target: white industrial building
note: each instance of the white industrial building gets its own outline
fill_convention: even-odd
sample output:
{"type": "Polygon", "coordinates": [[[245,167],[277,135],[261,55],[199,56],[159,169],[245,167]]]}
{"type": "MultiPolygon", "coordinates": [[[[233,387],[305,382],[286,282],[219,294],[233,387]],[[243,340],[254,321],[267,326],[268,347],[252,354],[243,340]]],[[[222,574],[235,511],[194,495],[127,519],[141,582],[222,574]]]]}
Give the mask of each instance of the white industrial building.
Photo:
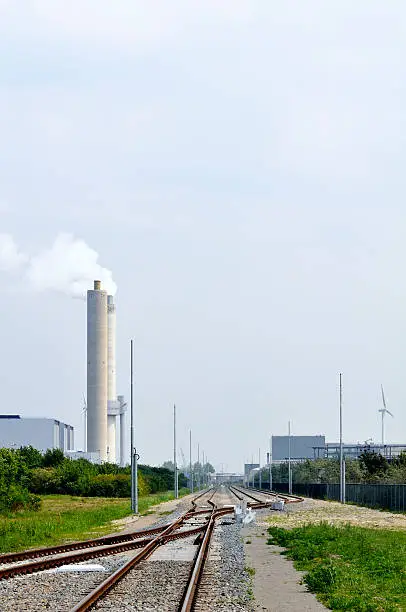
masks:
{"type": "Polygon", "coordinates": [[[72,426],[51,418],[27,418],[16,415],[0,415],[0,448],[18,448],[24,446],[31,446],[44,453],[48,449],[59,449],[64,452],[73,450],[74,446],[74,429],[72,426]]]}
{"type": "Polygon", "coordinates": [[[125,416],[126,406],[123,396],[117,396],[116,387],[116,312],[113,296],[109,295],[101,287],[100,281],[94,280],[94,289],[87,292],[87,444],[86,452],[93,456],[98,455],[101,461],[107,461],[124,465],[125,461],[125,416]]]}

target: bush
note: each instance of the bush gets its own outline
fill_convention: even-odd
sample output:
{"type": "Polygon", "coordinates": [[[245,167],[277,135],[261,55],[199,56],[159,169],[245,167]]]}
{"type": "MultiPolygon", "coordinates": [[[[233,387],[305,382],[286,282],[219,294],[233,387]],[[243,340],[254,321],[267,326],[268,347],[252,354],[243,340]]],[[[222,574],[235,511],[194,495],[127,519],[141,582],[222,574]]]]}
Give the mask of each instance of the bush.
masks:
{"type": "Polygon", "coordinates": [[[317,566],[309,571],[309,573],[305,575],[304,580],[310,591],[316,593],[326,593],[332,588],[336,581],[337,577],[337,570],[329,560],[327,563],[317,566]]]}
{"type": "Polygon", "coordinates": [[[30,490],[34,493],[43,494],[48,494],[57,493],[60,488],[60,478],[55,468],[40,468],[42,467],[31,470],[30,490]]]}
{"type": "MultiPolygon", "coordinates": [[[[65,457],[60,449],[48,449],[44,455],[32,447],[23,447],[17,450],[0,449],[0,511],[8,510],[12,507],[35,507],[37,498],[30,496],[30,492],[36,494],[66,494],[81,496],[129,497],[131,493],[131,478],[129,466],[123,467],[110,463],[94,464],[84,459],[73,460],[65,457]]],[[[173,489],[173,472],[165,468],[157,468],[140,464],[138,471],[138,495],[143,496],[151,493],[164,492],[173,489]]],[[[179,477],[180,488],[184,485],[184,478],[179,477]]]]}
{"type": "Polygon", "coordinates": [[[39,510],[41,505],[41,499],[36,495],[29,493],[27,489],[22,488],[17,485],[11,485],[0,497],[0,511],[5,512],[10,511],[14,512],[25,509],[34,510],[39,510]]]}
{"type": "Polygon", "coordinates": [[[43,457],[42,464],[45,467],[55,467],[62,464],[65,460],[63,451],[58,448],[53,449],[48,449],[45,453],[43,457]]]}
{"type": "Polygon", "coordinates": [[[129,497],[131,494],[131,480],[129,475],[121,474],[99,474],[90,479],[88,491],[88,495],[96,497],[129,497]]]}
{"type": "MultiPolygon", "coordinates": [[[[130,497],[131,493],[131,478],[129,474],[98,474],[90,479],[89,485],[87,491],[87,496],[98,497],[114,497],[121,498],[130,497]]],[[[149,494],[148,486],[141,474],[138,474],[138,492],[139,496],[143,496],[149,494]]]]}

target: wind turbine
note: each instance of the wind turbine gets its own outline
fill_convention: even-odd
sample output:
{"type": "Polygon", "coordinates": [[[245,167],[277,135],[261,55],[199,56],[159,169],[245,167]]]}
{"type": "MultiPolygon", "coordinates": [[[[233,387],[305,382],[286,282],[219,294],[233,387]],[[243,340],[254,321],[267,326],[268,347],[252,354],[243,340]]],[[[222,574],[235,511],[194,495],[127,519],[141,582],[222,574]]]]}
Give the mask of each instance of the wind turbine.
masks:
{"type": "Polygon", "coordinates": [[[383,387],[381,384],[381,389],[383,405],[383,408],[382,408],[377,411],[381,413],[382,421],[382,446],[384,446],[384,421],[385,415],[386,413],[393,417],[395,416],[388,410],[386,406],[386,402],[383,387]]]}
{"type": "Polygon", "coordinates": [[[82,413],[84,417],[84,450],[86,453],[87,449],[87,404],[85,395],[83,392],[83,404],[82,413]]]}

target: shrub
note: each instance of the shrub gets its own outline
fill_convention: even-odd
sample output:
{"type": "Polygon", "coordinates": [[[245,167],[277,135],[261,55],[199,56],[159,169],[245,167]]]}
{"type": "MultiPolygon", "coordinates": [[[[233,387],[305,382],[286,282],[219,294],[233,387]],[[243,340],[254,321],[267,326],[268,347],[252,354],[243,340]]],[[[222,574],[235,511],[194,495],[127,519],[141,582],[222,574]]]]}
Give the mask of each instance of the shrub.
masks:
{"type": "Polygon", "coordinates": [[[95,497],[129,497],[131,494],[131,480],[129,475],[121,474],[100,474],[91,478],[89,483],[88,494],[95,497]]]}
{"type": "Polygon", "coordinates": [[[27,489],[22,488],[17,485],[11,485],[7,490],[0,495],[0,511],[5,512],[10,511],[14,512],[20,510],[26,509],[33,510],[39,510],[41,505],[41,499],[36,495],[29,493],[27,489]]]}
{"type": "Polygon", "coordinates": [[[63,451],[58,448],[53,449],[47,449],[43,457],[42,464],[45,467],[55,467],[63,463],[65,459],[63,451]]]}
{"type": "Polygon", "coordinates": [[[42,467],[31,470],[30,490],[34,493],[43,494],[48,494],[57,493],[60,488],[60,479],[58,474],[55,468],[40,468],[42,467]]]}
{"type": "Polygon", "coordinates": [[[337,578],[337,571],[331,561],[329,561],[321,565],[318,565],[309,571],[310,572],[304,576],[304,581],[311,592],[320,593],[325,593],[331,589],[335,583],[337,578]]]}

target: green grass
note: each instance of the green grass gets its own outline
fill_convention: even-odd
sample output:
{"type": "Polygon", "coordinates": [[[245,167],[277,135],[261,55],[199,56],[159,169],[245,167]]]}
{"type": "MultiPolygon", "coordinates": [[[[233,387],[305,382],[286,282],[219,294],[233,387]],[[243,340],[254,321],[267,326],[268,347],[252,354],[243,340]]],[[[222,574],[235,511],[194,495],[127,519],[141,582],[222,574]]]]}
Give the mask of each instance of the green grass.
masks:
{"type": "MultiPolygon", "coordinates": [[[[24,511],[0,517],[0,553],[22,550],[33,547],[52,546],[63,542],[93,538],[113,531],[117,531],[117,527],[112,525],[112,521],[121,519],[131,514],[130,499],[77,497],[62,495],[41,496],[42,506],[40,511],[24,511]]],[[[173,499],[173,493],[167,492],[139,497],[139,514],[145,513],[152,506],[173,499]]],[[[188,489],[180,490],[180,495],[188,494],[188,489]]]]}
{"type": "Polygon", "coordinates": [[[270,535],[269,544],[279,544],[287,549],[287,555],[293,559],[296,568],[307,572],[303,580],[311,592],[315,593],[322,602],[331,609],[336,610],[360,612],[398,612],[406,610],[406,532],[350,526],[339,527],[321,523],[286,530],[274,526],[268,529],[270,535]]]}

